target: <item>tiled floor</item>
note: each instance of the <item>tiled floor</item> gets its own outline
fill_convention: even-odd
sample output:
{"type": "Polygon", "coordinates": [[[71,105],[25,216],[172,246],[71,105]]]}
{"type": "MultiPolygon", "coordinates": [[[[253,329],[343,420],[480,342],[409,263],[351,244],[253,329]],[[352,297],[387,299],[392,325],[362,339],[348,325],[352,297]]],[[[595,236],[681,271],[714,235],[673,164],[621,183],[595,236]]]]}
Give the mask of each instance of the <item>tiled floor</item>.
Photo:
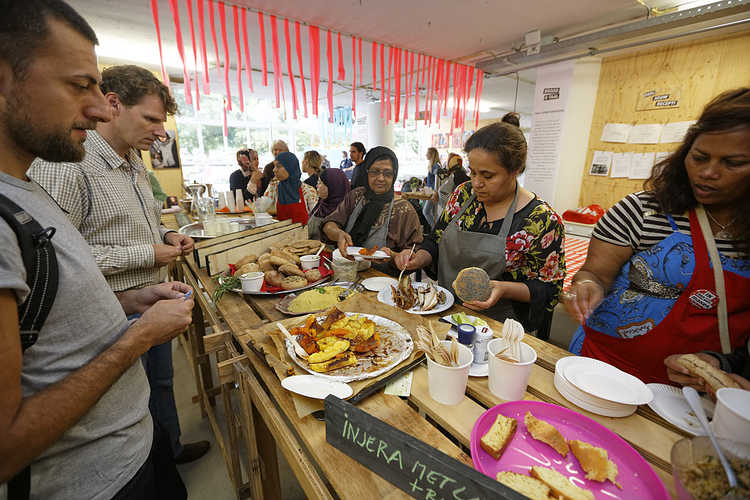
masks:
{"type": "MultiPolygon", "coordinates": [[[[208,419],[201,418],[199,405],[192,403],[192,398],[196,391],[192,373],[182,346],[174,340],[173,349],[175,397],[180,421],[183,443],[205,440],[211,441],[211,448],[207,455],[192,463],[179,466],[180,473],[185,483],[191,500],[228,500],[236,498],[227,471],[223,458],[213,434],[208,419]]],[[[306,498],[302,490],[283,456],[279,453],[280,479],[283,500],[302,500],[306,498]]],[[[225,435],[223,405],[216,404],[217,419],[225,435]]]]}

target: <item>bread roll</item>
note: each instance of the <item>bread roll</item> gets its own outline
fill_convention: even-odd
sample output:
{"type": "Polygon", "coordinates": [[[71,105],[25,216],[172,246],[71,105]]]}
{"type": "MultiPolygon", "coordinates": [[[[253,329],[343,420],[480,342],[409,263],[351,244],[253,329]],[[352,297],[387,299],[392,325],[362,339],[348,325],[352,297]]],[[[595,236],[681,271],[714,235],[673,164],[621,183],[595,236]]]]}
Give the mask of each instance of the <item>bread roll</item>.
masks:
{"type": "Polygon", "coordinates": [[[272,270],[264,273],[265,281],[268,285],[278,287],[282,287],[283,281],[284,276],[280,272],[272,270]]]}
{"type": "Polygon", "coordinates": [[[323,277],[318,269],[310,269],[312,270],[305,271],[304,274],[308,282],[312,283],[319,280],[323,277]]]}
{"type": "Polygon", "coordinates": [[[271,250],[271,254],[272,260],[275,256],[278,259],[282,259],[287,261],[288,263],[295,264],[297,263],[292,255],[280,249],[275,248],[271,250]]]}
{"type": "Polygon", "coordinates": [[[244,257],[238,261],[236,262],[235,267],[239,268],[245,265],[245,264],[257,262],[258,258],[257,255],[253,254],[249,254],[244,257]]]}
{"type": "Polygon", "coordinates": [[[294,275],[299,276],[304,278],[305,274],[300,268],[294,265],[290,264],[286,264],[279,266],[278,271],[288,276],[294,275]]]}
{"type": "Polygon", "coordinates": [[[469,267],[460,271],[457,276],[452,285],[457,295],[463,302],[478,301],[486,301],[490,296],[491,292],[490,279],[487,273],[483,269],[475,267],[469,267]]]}
{"type": "Polygon", "coordinates": [[[714,392],[723,387],[738,388],[742,387],[724,372],[693,354],[687,354],[681,356],[677,359],[677,363],[688,371],[690,374],[703,379],[714,391],[714,392]]]}
{"type": "Polygon", "coordinates": [[[304,277],[294,276],[287,276],[283,278],[280,286],[287,290],[294,290],[303,287],[307,285],[307,281],[304,277]]]}
{"type": "Polygon", "coordinates": [[[260,266],[256,263],[252,262],[253,263],[247,263],[240,267],[239,267],[235,273],[236,276],[240,276],[247,273],[260,271],[260,266]]]}

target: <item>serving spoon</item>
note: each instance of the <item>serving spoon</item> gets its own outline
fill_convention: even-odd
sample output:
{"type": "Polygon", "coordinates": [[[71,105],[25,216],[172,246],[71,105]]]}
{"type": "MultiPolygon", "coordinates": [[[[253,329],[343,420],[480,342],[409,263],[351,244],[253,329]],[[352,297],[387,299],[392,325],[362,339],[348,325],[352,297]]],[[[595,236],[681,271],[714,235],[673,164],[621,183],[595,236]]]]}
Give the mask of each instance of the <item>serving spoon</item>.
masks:
{"type": "Polygon", "coordinates": [[[689,405],[699,421],[703,429],[706,433],[718,455],[721,464],[727,476],[730,488],[729,492],[723,497],[726,500],[739,500],[739,498],[734,492],[738,485],[736,476],[725,456],[718,444],[712,430],[710,429],[709,424],[698,394],[693,387],[683,386],[682,391],[689,405]]]}

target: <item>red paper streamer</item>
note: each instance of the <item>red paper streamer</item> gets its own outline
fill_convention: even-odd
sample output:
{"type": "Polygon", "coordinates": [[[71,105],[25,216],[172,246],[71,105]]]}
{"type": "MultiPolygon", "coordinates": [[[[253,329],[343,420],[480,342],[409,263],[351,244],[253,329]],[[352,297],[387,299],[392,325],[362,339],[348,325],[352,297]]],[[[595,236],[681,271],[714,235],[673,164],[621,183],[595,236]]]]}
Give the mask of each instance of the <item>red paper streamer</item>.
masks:
{"type": "Polygon", "coordinates": [[[169,0],[168,2],[175,28],[175,33],[177,46],[183,69],[184,87],[186,104],[191,105],[192,103],[192,97],[191,82],[184,55],[184,47],[182,37],[180,19],[178,9],[177,0],[169,0]]]}
{"type": "Polygon", "coordinates": [[[385,67],[384,50],[385,48],[382,42],[379,47],[380,49],[380,57],[381,79],[381,119],[385,119],[385,67]]]}
{"type": "Polygon", "coordinates": [[[435,74],[433,78],[433,98],[435,102],[431,103],[431,106],[437,111],[434,115],[434,120],[438,121],[438,126],[440,129],[440,121],[441,99],[442,91],[441,82],[443,81],[442,77],[444,65],[444,60],[438,59],[435,64],[435,74]]]}
{"type": "Polygon", "coordinates": [[[405,83],[407,83],[406,90],[406,96],[403,115],[403,125],[405,128],[405,123],[407,118],[409,102],[411,94],[412,87],[414,80],[413,70],[414,56],[414,52],[407,52],[405,60],[408,59],[408,64],[407,68],[408,72],[408,84],[407,82],[407,78],[405,78],[405,83]]]}
{"type": "Polygon", "coordinates": [[[204,8],[204,0],[197,0],[198,13],[199,35],[201,53],[204,69],[203,75],[204,93],[208,95],[210,94],[210,90],[209,73],[207,55],[207,47],[205,35],[205,25],[204,8]]]}
{"type": "Polygon", "coordinates": [[[352,36],[352,55],[353,69],[352,76],[353,74],[352,93],[352,108],[353,114],[356,120],[356,85],[357,75],[356,54],[357,56],[356,47],[356,38],[352,36]]]}
{"type": "Polygon", "coordinates": [[[434,59],[431,55],[428,59],[428,66],[426,94],[427,100],[426,104],[427,120],[430,125],[432,122],[433,96],[433,90],[434,70],[435,72],[434,63],[434,59]]]}
{"type": "Polygon", "coordinates": [[[389,45],[388,66],[388,79],[387,104],[386,123],[390,123],[392,112],[392,107],[391,103],[392,97],[392,91],[393,67],[394,47],[389,45]]]}
{"type": "Polygon", "coordinates": [[[318,117],[318,102],[320,75],[320,49],[319,28],[315,26],[308,26],[309,42],[309,46],[311,65],[311,86],[312,110],[314,115],[318,117]]]}
{"type": "Polygon", "coordinates": [[[373,91],[377,91],[377,43],[372,41],[372,64],[373,86],[373,91]]]}
{"type": "Polygon", "coordinates": [[[394,122],[397,123],[400,121],[401,88],[401,75],[402,49],[397,48],[394,49],[395,55],[394,65],[395,91],[395,117],[394,122]]]}
{"type": "Polygon", "coordinates": [[[362,68],[362,40],[361,36],[358,40],[358,46],[359,68],[359,75],[360,85],[364,84],[363,83],[362,76],[363,71],[362,68]]]}
{"type": "Polygon", "coordinates": [[[484,73],[482,70],[478,70],[477,75],[477,88],[475,92],[476,109],[476,113],[475,128],[478,128],[478,123],[479,119],[480,109],[479,103],[481,98],[483,87],[483,79],[484,73]]]}
{"type": "MultiPolygon", "coordinates": [[[[263,86],[268,86],[267,73],[267,65],[266,42],[265,31],[263,17],[263,12],[258,12],[259,35],[261,52],[262,72],[263,86]]],[[[278,93],[277,95],[277,108],[278,106],[278,93]]]]}
{"type": "MultiPolygon", "coordinates": [[[[247,27],[246,10],[243,6],[242,11],[241,20],[242,32],[243,44],[245,55],[245,65],[247,76],[248,83],[250,91],[254,92],[252,77],[251,55],[250,55],[248,39],[247,32],[247,27]]],[[[241,71],[241,68],[238,68],[238,71],[241,71]]]]}
{"type": "Polygon", "coordinates": [[[466,82],[466,96],[465,100],[464,113],[462,118],[462,122],[465,122],[466,118],[466,114],[467,110],[466,107],[471,94],[471,87],[474,80],[474,75],[475,69],[472,65],[468,68],[468,72],[466,82]]]}
{"type": "MultiPolygon", "coordinates": [[[[281,76],[279,52],[278,35],[276,16],[272,15],[270,17],[272,43],[272,47],[274,82],[274,89],[275,93],[276,107],[280,108],[280,96],[281,76]]],[[[284,103],[284,111],[286,111],[285,101],[284,103]]]]}
{"type": "Polygon", "coordinates": [[[327,33],[327,46],[326,50],[328,69],[328,81],[327,94],[329,113],[329,122],[333,123],[333,69],[332,40],[330,30],[327,33]]]}
{"type": "Polygon", "coordinates": [[[209,17],[209,21],[212,40],[215,51],[216,64],[217,70],[221,68],[221,60],[219,56],[219,51],[215,28],[214,8],[214,4],[213,0],[208,0],[209,17]]]}
{"type": "Polygon", "coordinates": [[[415,90],[415,111],[414,120],[417,121],[419,113],[419,99],[420,81],[420,77],[422,54],[418,52],[417,57],[417,61],[416,76],[415,80],[416,82],[414,92],[415,90]]]}
{"type": "Polygon", "coordinates": [[[158,5],[157,0],[151,0],[151,5],[152,15],[156,31],[160,57],[162,76],[163,83],[167,86],[169,86],[169,78],[164,65],[163,60],[162,45],[161,41],[159,21],[158,16],[158,5]]]}
{"type": "Polygon", "coordinates": [[[453,80],[455,85],[456,67],[450,61],[446,61],[447,66],[446,67],[445,76],[444,93],[443,110],[443,114],[446,115],[447,113],[447,104],[450,86],[451,81],[450,78],[450,74],[451,66],[453,66],[453,80]]]}
{"type": "Polygon", "coordinates": [[[345,70],[343,56],[343,46],[342,42],[341,33],[337,33],[337,46],[338,68],[338,72],[337,79],[341,81],[345,80],[345,70]]]}
{"type": "Polygon", "coordinates": [[[289,23],[288,19],[285,19],[284,25],[286,57],[288,72],[292,94],[292,102],[293,118],[297,120],[297,110],[298,108],[296,94],[296,89],[293,72],[291,53],[291,45],[289,29],[289,23]]]}
{"type": "Polygon", "coordinates": [[[232,109],[229,76],[229,69],[230,63],[228,42],[226,28],[226,18],[225,14],[224,3],[218,2],[220,20],[221,24],[221,32],[225,58],[224,63],[224,77],[227,101],[227,109],[231,111],[232,109]]]}
{"type": "Polygon", "coordinates": [[[228,137],[228,133],[227,112],[227,98],[223,96],[223,135],[224,137],[228,137]]]}
{"type": "Polygon", "coordinates": [[[237,67],[238,95],[240,107],[240,111],[244,112],[244,97],[242,81],[242,54],[240,42],[239,10],[237,6],[233,4],[232,8],[234,32],[235,48],[238,60],[237,67]]]}
{"type": "Polygon", "coordinates": [[[300,24],[297,20],[295,23],[295,43],[298,62],[299,70],[300,85],[302,92],[302,98],[304,105],[304,115],[307,119],[308,115],[307,97],[304,76],[302,54],[300,29],[300,24]]]}
{"type": "Polygon", "coordinates": [[[189,22],[192,47],[194,59],[194,69],[193,78],[195,82],[195,104],[196,110],[200,110],[199,99],[200,89],[199,89],[198,66],[198,55],[196,47],[193,12],[192,9],[192,0],[187,0],[187,9],[189,22]]]}

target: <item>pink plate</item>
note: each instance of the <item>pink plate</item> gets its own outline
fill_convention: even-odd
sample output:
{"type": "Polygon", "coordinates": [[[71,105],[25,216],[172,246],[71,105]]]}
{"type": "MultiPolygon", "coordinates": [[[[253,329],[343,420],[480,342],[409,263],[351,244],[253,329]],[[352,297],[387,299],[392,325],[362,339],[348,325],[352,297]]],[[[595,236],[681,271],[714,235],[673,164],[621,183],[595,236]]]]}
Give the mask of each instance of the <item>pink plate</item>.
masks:
{"type": "Polygon", "coordinates": [[[471,455],[476,469],[494,479],[499,471],[511,471],[527,475],[532,465],[551,467],[568,477],[574,485],[591,490],[597,499],[670,499],[665,486],[647,462],[624,440],[598,423],[569,409],[543,402],[525,401],[514,401],[495,406],[484,412],[475,423],[471,437],[471,455]],[[602,483],[585,479],[585,474],[571,451],[565,459],[547,444],[533,439],[527,431],[524,422],[524,415],[530,410],[534,416],[555,426],[567,440],[578,439],[607,450],[610,459],[617,465],[619,473],[617,479],[623,488],[619,489],[608,481],[602,483]],[[490,428],[498,414],[517,419],[518,425],[514,437],[499,460],[495,460],[480,447],[480,439],[490,428]]]}

